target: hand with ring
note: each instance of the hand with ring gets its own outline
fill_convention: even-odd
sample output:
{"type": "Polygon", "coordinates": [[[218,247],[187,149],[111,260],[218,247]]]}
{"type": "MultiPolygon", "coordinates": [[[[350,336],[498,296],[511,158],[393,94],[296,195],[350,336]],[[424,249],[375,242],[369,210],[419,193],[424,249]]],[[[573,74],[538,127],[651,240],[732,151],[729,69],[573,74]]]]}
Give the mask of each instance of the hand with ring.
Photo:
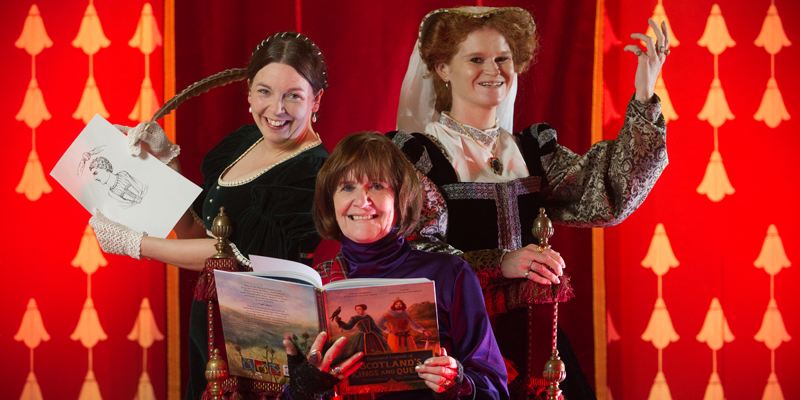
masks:
{"type": "Polygon", "coordinates": [[[424,381],[427,386],[437,393],[441,393],[450,389],[456,385],[460,386],[463,379],[463,373],[457,360],[452,357],[447,356],[446,350],[442,347],[440,357],[433,357],[425,360],[423,365],[417,365],[415,369],[418,374],[424,381]]]}
{"type": "Polygon", "coordinates": [[[506,254],[500,266],[502,274],[506,278],[523,278],[531,280],[543,285],[554,284],[559,284],[560,280],[558,277],[563,275],[563,271],[565,264],[559,253],[551,249],[540,249],[539,246],[531,244],[515,251],[512,251],[506,254]]]}
{"type": "Polygon", "coordinates": [[[631,38],[640,40],[646,45],[646,53],[639,46],[632,44],[625,46],[624,50],[635,54],[638,60],[638,64],[635,76],[635,82],[636,92],[635,99],[641,102],[649,102],[653,96],[656,82],[661,69],[669,52],[670,36],[666,22],[662,22],[661,27],[660,28],[652,18],[647,21],[655,33],[655,43],[653,38],[641,33],[637,33],[631,34],[631,38]]]}
{"type": "Polygon", "coordinates": [[[358,369],[363,364],[360,360],[364,353],[359,352],[348,358],[332,369],[331,364],[346,342],[346,337],[342,337],[335,341],[322,356],[323,347],[326,342],[327,332],[321,332],[316,338],[312,345],[307,358],[302,356],[290,335],[286,335],[283,343],[287,353],[289,372],[289,393],[295,400],[310,400],[318,398],[327,392],[342,380],[345,379],[358,369]]]}
{"type": "MultiPolygon", "coordinates": [[[[358,360],[363,356],[363,352],[359,352],[344,361],[334,368],[331,368],[331,364],[342,348],[348,339],[344,336],[335,341],[324,355],[320,357],[324,345],[327,339],[327,332],[322,331],[317,337],[312,345],[307,358],[310,364],[323,372],[329,373],[337,378],[341,380],[346,378],[358,369],[363,364],[358,360]]],[[[283,342],[288,355],[294,355],[299,354],[289,335],[287,335],[283,342]]]]}
{"type": "Polygon", "coordinates": [[[318,350],[314,349],[309,352],[308,356],[308,360],[312,365],[317,366],[321,360],[320,354],[318,350]]]}

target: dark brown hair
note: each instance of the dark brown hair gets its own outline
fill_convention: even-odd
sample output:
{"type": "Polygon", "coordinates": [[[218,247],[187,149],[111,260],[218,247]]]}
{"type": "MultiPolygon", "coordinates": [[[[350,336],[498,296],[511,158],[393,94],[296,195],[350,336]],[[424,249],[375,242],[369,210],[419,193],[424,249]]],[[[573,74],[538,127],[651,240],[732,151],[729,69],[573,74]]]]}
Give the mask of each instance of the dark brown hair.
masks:
{"type": "Polygon", "coordinates": [[[395,198],[395,214],[397,218],[395,226],[394,237],[405,237],[413,231],[419,221],[422,199],[422,190],[415,169],[402,152],[390,139],[376,132],[361,132],[348,135],[339,142],[319,172],[317,178],[313,209],[313,218],[319,234],[326,239],[341,240],[342,233],[337,220],[333,198],[340,183],[348,177],[366,178],[386,182],[393,188],[395,198]]]}
{"type": "Polygon", "coordinates": [[[260,70],[271,63],[276,62],[291,66],[310,84],[316,96],[319,91],[328,87],[327,81],[326,66],[320,50],[312,41],[303,35],[295,32],[279,32],[261,41],[254,49],[246,69],[246,74],[249,85],[260,70]]]}
{"type": "Polygon", "coordinates": [[[452,105],[452,94],[435,70],[437,63],[450,63],[457,52],[461,43],[465,40],[470,33],[485,28],[493,29],[503,35],[511,49],[515,72],[519,74],[525,72],[533,61],[538,46],[538,42],[533,21],[530,15],[524,10],[514,8],[481,17],[470,16],[457,12],[442,12],[429,16],[425,22],[420,41],[420,54],[427,67],[433,81],[436,98],[435,108],[438,112],[449,111],[452,105]]]}
{"type": "Polygon", "coordinates": [[[367,305],[365,304],[358,304],[354,306],[354,310],[357,307],[361,307],[365,312],[367,309],[367,305]]]}

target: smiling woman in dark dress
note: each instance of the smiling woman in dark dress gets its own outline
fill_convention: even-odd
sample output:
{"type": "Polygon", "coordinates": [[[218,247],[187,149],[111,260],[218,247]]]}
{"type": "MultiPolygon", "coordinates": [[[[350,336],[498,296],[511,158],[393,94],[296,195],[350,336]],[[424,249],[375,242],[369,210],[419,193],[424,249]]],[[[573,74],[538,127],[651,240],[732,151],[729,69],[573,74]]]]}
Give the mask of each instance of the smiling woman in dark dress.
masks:
{"type": "MultiPolygon", "coordinates": [[[[106,252],[139,258],[143,256],[188,269],[202,270],[205,259],[215,253],[214,242],[209,231],[214,217],[223,205],[234,227],[231,240],[236,258],[244,269],[249,267],[248,254],[255,254],[310,263],[310,257],[320,240],[315,230],[310,211],[317,173],[328,155],[313,127],[322,95],[327,86],[326,68],[321,53],[315,44],[303,35],[292,32],[281,32],[264,39],[255,47],[245,72],[247,78],[249,110],[256,124],[246,125],[228,135],[205,156],[201,167],[204,177],[203,192],[174,228],[179,240],[171,240],[148,237],[145,232],[137,232],[110,220],[98,212],[90,221],[102,248],[106,252]]],[[[198,400],[206,388],[205,371],[209,348],[208,319],[205,303],[194,300],[191,311],[189,356],[190,378],[185,399],[198,400]]],[[[143,148],[180,173],[180,167],[177,161],[178,146],[170,142],[157,124],[144,123],[134,128],[119,127],[128,133],[129,143],[141,140],[143,148]]],[[[139,148],[135,146],[131,151],[138,154],[139,148]]]]}

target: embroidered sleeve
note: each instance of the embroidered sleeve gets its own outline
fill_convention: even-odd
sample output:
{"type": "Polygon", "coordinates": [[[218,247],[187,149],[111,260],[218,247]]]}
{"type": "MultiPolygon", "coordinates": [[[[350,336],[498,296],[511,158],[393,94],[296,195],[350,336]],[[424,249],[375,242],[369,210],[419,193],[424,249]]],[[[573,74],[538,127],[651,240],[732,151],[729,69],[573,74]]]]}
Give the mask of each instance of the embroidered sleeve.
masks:
{"type": "Polygon", "coordinates": [[[628,105],[625,122],[616,140],[601,141],[592,146],[587,153],[581,156],[556,143],[555,130],[547,129],[538,133],[538,141],[543,151],[549,143],[554,150],[540,157],[546,176],[544,191],[549,194],[548,199],[549,206],[548,213],[553,220],[568,225],[583,227],[604,227],[616,225],[626,218],[641,205],[668,163],[666,147],[666,125],[661,111],[660,98],[657,103],[645,104],[632,98],[628,105]]]}
{"type": "MultiPolygon", "coordinates": [[[[500,258],[504,251],[500,249],[489,249],[464,252],[449,245],[446,240],[447,220],[448,216],[446,202],[438,188],[428,177],[418,170],[418,176],[423,185],[424,193],[420,220],[416,229],[408,238],[409,242],[415,249],[432,252],[442,252],[458,256],[465,260],[479,276],[479,278],[489,278],[500,274],[500,258]]],[[[482,284],[485,279],[481,279],[482,284]]]]}

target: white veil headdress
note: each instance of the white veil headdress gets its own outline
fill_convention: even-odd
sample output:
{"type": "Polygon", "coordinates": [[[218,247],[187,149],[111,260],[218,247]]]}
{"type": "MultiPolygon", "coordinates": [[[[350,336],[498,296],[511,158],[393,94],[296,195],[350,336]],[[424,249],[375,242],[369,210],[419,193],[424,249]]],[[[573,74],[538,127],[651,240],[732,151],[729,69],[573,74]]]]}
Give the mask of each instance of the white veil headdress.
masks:
{"type": "MultiPolygon", "coordinates": [[[[409,132],[424,132],[425,126],[430,122],[437,121],[439,116],[434,107],[436,97],[431,77],[426,77],[428,71],[419,51],[423,34],[427,34],[426,27],[430,17],[440,13],[455,13],[475,18],[481,18],[507,11],[523,12],[530,15],[527,11],[516,7],[495,8],[489,7],[463,7],[454,9],[441,9],[435,10],[426,15],[419,28],[419,34],[410,58],[407,71],[402,84],[397,117],[397,129],[409,132]]],[[[518,85],[518,78],[515,72],[512,85],[506,98],[497,108],[497,118],[499,126],[507,132],[513,132],[513,113],[518,85]]]]}

